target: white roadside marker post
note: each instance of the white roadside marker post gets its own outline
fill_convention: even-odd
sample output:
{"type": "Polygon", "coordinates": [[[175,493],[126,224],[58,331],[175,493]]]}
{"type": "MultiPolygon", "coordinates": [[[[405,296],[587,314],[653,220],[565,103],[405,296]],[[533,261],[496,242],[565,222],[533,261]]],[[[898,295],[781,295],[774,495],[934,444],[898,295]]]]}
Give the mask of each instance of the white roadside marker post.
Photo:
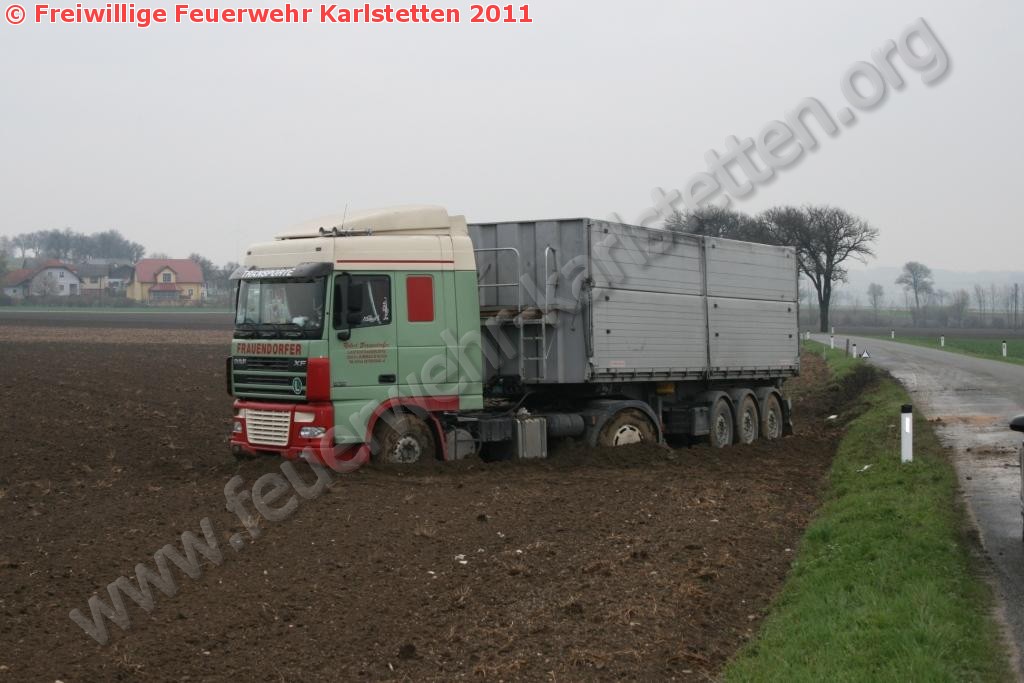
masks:
{"type": "Polygon", "coordinates": [[[855,342],[852,346],[852,354],[855,359],[858,358],[857,345],[855,342]]]}
{"type": "Polygon", "coordinates": [[[830,335],[830,349],[834,350],[835,348],[835,340],[834,335],[830,335]]]}
{"type": "Polygon", "coordinates": [[[913,461],[913,414],[912,405],[906,404],[901,407],[901,463],[909,463],[913,461]]]}
{"type": "Polygon", "coordinates": [[[945,336],[940,336],[940,347],[943,348],[945,347],[945,336]]]}
{"type": "Polygon", "coordinates": [[[1008,351],[1007,342],[1004,340],[1002,343],[1002,357],[1005,358],[1008,356],[1008,351]]]}
{"type": "Polygon", "coordinates": [[[895,330],[893,329],[892,328],[890,333],[891,335],[891,339],[895,340],[895,330]]]}

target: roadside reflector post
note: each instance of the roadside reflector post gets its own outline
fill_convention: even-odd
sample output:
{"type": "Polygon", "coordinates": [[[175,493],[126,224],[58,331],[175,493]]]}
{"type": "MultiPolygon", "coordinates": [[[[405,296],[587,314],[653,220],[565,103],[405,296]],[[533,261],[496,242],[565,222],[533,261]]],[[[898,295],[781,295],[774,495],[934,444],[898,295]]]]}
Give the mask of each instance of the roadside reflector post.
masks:
{"type": "Polygon", "coordinates": [[[1008,351],[1007,342],[1004,340],[1002,343],[1002,357],[1006,358],[1008,355],[1008,351]]]}
{"type": "Polygon", "coordinates": [[[904,404],[901,409],[901,463],[908,463],[913,461],[913,410],[911,404],[904,404]]]}
{"type": "Polygon", "coordinates": [[[852,354],[854,358],[858,357],[857,349],[857,345],[855,342],[852,346],[852,354]]]}
{"type": "Polygon", "coordinates": [[[833,350],[835,349],[835,339],[833,334],[831,337],[830,335],[830,349],[833,350]]]}
{"type": "Polygon", "coordinates": [[[945,346],[945,336],[940,336],[940,347],[944,348],[945,346]]]}
{"type": "Polygon", "coordinates": [[[891,335],[891,339],[895,339],[895,330],[893,329],[892,328],[890,333],[891,335]]]}

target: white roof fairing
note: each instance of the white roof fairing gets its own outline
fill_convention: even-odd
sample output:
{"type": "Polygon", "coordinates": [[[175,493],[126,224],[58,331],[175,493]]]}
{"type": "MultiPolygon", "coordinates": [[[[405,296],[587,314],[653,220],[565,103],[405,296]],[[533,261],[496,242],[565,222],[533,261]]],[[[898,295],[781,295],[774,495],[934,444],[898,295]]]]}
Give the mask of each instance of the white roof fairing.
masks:
{"type": "Polygon", "coordinates": [[[379,233],[434,234],[466,234],[466,222],[464,216],[450,216],[444,207],[432,205],[410,205],[397,207],[368,210],[356,213],[338,214],[306,222],[275,236],[279,240],[318,237],[336,228],[340,234],[350,231],[379,233]]]}
{"type": "Polygon", "coordinates": [[[336,270],[463,270],[475,271],[475,256],[464,216],[449,216],[446,209],[439,206],[424,205],[398,207],[345,214],[339,214],[307,222],[278,234],[273,241],[252,245],[247,251],[244,262],[247,267],[270,268],[285,268],[308,262],[332,262],[336,270]]]}

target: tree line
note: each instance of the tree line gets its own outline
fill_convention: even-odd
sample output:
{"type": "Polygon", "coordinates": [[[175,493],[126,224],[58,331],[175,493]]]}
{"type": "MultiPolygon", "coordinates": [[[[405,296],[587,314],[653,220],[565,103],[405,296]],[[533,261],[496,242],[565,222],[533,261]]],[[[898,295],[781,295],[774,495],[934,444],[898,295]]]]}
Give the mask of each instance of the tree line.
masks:
{"type": "Polygon", "coordinates": [[[847,281],[846,263],[851,260],[863,262],[875,255],[872,248],[880,233],[865,220],[843,209],[825,205],[805,205],[801,207],[778,206],[752,216],[733,209],[707,206],[692,210],[674,212],[664,224],[667,229],[680,232],[795,247],[800,272],[808,278],[815,290],[819,311],[820,331],[828,331],[831,308],[836,285],[847,281]]]}
{"type": "Polygon", "coordinates": [[[82,262],[97,259],[106,259],[134,263],[144,256],[145,246],[127,239],[118,230],[110,230],[89,234],[77,232],[68,228],[61,230],[54,229],[23,233],[10,238],[1,237],[0,249],[11,258],[26,261],[30,252],[37,258],[82,262]]]}
{"type": "MultiPolygon", "coordinates": [[[[1024,326],[1024,294],[1020,284],[989,285],[975,284],[971,290],[963,288],[949,291],[936,287],[932,270],[922,262],[910,261],[904,265],[901,273],[894,283],[902,289],[905,297],[905,309],[910,313],[913,326],[926,326],[930,324],[961,327],[982,327],[989,323],[994,326],[1016,328],[1024,326]]],[[[885,305],[885,287],[878,283],[871,283],[867,289],[868,301],[877,324],[880,312],[885,305]]]]}

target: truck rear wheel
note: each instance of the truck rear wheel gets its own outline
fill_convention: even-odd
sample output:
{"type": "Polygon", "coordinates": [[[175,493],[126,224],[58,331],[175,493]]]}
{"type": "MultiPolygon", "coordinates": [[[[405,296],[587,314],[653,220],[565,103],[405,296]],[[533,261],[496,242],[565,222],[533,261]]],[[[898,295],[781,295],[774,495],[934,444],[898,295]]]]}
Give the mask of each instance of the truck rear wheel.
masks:
{"type": "Polygon", "coordinates": [[[732,444],[734,439],[734,422],[731,407],[726,399],[719,399],[713,406],[710,417],[710,423],[709,444],[715,448],[724,448],[732,444]]]}
{"type": "Polygon", "coordinates": [[[645,443],[657,443],[656,431],[649,418],[640,411],[633,408],[621,411],[608,421],[601,431],[598,437],[598,446],[603,447],[613,447],[645,443]]]}
{"type": "Polygon", "coordinates": [[[436,449],[433,434],[425,421],[413,415],[404,414],[388,419],[380,419],[375,430],[375,447],[374,456],[377,461],[388,464],[408,465],[436,460],[436,449]]]}
{"type": "Polygon", "coordinates": [[[781,407],[778,398],[775,394],[770,394],[765,401],[765,407],[761,422],[761,436],[768,440],[775,440],[779,438],[783,435],[783,416],[781,407]]]}
{"type": "Polygon", "coordinates": [[[752,396],[747,395],[740,402],[737,409],[737,416],[738,422],[736,432],[737,443],[744,444],[750,444],[757,440],[760,430],[760,420],[756,403],[752,396]]]}

